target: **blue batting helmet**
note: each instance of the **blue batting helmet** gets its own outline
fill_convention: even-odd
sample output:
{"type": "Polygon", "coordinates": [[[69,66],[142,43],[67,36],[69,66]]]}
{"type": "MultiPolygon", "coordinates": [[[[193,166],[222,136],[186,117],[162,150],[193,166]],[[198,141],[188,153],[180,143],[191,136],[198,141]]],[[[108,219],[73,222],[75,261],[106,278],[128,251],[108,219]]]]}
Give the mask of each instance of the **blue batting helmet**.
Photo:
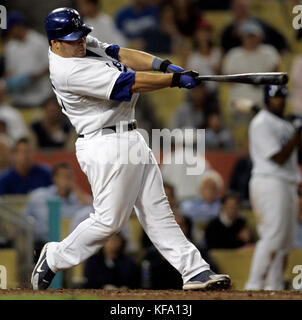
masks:
{"type": "Polygon", "coordinates": [[[269,103],[269,99],[272,97],[286,97],[288,93],[287,87],[284,85],[266,85],[264,89],[264,101],[267,106],[269,103]]]}
{"type": "Polygon", "coordinates": [[[45,20],[45,27],[47,35],[49,40],[60,39],[58,40],[74,41],[86,36],[93,30],[93,27],[89,25],[83,23],[79,13],[75,10],[71,8],[58,8],[49,13],[45,20]]]}

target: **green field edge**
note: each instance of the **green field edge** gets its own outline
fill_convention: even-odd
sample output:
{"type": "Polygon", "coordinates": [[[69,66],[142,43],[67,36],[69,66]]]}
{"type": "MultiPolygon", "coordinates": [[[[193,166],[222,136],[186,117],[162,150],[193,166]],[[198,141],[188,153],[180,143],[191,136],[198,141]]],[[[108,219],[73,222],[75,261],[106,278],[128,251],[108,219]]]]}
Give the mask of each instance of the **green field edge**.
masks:
{"type": "Polygon", "coordinates": [[[15,295],[11,295],[7,294],[9,295],[0,295],[0,300],[105,300],[101,297],[94,295],[61,295],[63,294],[57,295],[52,294],[48,295],[26,294],[15,295]]]}

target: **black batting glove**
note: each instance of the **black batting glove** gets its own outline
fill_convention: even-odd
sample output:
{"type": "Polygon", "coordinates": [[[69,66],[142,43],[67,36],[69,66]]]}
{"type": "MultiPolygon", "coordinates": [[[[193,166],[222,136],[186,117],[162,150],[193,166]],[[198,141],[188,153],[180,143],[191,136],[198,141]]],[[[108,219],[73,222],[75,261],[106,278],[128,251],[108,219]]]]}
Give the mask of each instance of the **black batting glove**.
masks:
{"type": "Polygon", "coordinates": [[[196,72],[191,70],[189,71],[181,72],[177,72],[173,74],[172,82],[171,83],[171,87],[176,87],[190,89],[195,87],[201,83],[201,80],[198,80],[197,77],[199,76],[198,72],[196,72]]]}

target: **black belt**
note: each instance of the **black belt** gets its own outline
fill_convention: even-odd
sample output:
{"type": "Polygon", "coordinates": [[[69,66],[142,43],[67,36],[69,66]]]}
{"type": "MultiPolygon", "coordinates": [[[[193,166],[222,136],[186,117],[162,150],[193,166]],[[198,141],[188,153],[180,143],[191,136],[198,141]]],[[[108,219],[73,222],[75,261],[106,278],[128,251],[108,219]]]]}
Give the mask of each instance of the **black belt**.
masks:
{"type": "MultiPolygon", "coordinates": [[[[109,131],[109,130],[111,131],[107,133],[115,133],[117,132],[117,128],[119,128],[119,125],[113,125],[115,126],[105,127],[100,130],[105,131],[103,130],[109,131]]],[[[127,130],[123,130],[126,131],[131,131],[136,129],[137,127],[137,122],[135,121],[133,121],[129,123],[128,124],[127,130]]],[[[79,133],[78,138],[84,138],[85,135],[84,134],[80,134],[79,133]]]]}

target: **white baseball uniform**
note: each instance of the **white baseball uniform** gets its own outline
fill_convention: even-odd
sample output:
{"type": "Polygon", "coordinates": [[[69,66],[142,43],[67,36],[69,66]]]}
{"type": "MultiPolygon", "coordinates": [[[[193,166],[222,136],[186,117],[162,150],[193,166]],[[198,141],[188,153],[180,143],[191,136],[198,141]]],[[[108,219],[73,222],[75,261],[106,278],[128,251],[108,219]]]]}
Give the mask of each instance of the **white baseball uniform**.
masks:
{"type": "Polygon", "coordinates": [[[175,220],[164,192],[162,177],[153,154],[140,133],[136,130],[106,134],[100,129],[110,126],[117,125],[122,121],[128,122],[134,118],[134,108],[139,94],[133,94],[128,101],[119,101],[110,99],[116,81],[123,71],[131,71],[128,67],[106,54],[106,49],[111,45],[101,42],[87,35],[87,49],[97,55],[80,58],[63,58],[49,50],[50,76],[54,91],[62,107],[62,111],[67,115],[78,133],[85,136],[76,140],[76,155],[80,165],[90,182],[94,200],[93,205],[95,212],[90,214],[90,218],[84,221],[63,241],[50,243],[47,252],[47,263],[53,272],[72,267],[82,262],[92,255],[99,251],[109,237],[120,230],[127,221],[134,208],[142,226],[154,244],[163,256],[181,273],[184,282],[203,271],[209,269],[209,265],[204,261],[196,247],[187,240],[175,220]],[[133,147],[149,162],[135,164],[131,163],[123,164],[118,160],[129,153],[133,147]]]}
{"type": "Polygon", "coordinates": [[[297,183],[299,182],[300,176],[297,158],[297,150],[295,149],[284,164],[280,165],[273,161],[271,157],[281,151],[282,147],[290,138],[294,132],[293,126],[287,121],[275,115],[267,110],[262,109],[254,118],[251,122],[249,129],[250,153],[252,159],[253,165],[252,175],[250,183],[250,197],[252,207],[258,221],[258,226],[259,240],[256,245],[252,262],[249,279],[246,285],[246,290],[258,290],[262,289],[275,290],[283,289],[283,274],[287,255],[292,247],[297,211],[297,183]]]}

